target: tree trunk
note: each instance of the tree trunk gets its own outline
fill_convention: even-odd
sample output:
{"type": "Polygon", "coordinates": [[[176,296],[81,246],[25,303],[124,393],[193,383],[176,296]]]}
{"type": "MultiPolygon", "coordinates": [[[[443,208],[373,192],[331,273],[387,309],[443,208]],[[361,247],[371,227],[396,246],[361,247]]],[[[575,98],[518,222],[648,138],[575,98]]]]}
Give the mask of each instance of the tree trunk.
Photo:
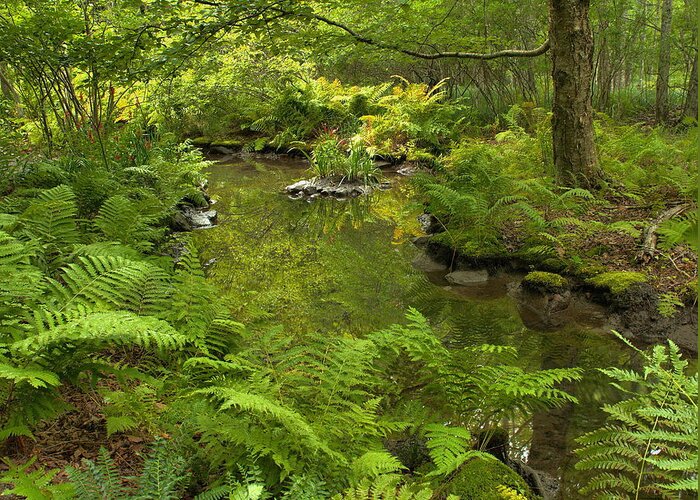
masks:
{"type": "Polygon", "coordinates": [[[550,0],[550,36],[554,93],[552,125],[554,161],[557,179],[560,184],[583,187],[595,187],[601,177],[594,140],[592,97],[593,55],[594,48],[592,32],[589,21],[589,10],[590,0],[550,0]]]}
{"type": "MultiPolygon", "coordinates": [[[[604,35],[600,45],[598,57],[597,72],[596,76],[598,93],[597,98],[597,109],[603,111],[607,110],[610,98],[612,79],[612,70],[610,58],[610,51],[606,35],[604,35]]],[[[601,22],[601,33],[604,33],[607,28],[607,22],[601,22]]]]}
{"type": "Polygon", "coordinates": [[[691,117],[698,121],[698,71],[697,64],[698,60],[696,54],[693,60],[686,99],[684,108],[685,116],[691,117]]]}
{"type": "Polygon", "coordinates": [[[659,123],[666,123],[668,120],[669,108],[668,101],[671,43],[672,6],[673,0],[663,0],[662,8],[661,27],[659,50],[659,59],[656,86],[656,118],[659,123]]]}
{"type": "Polygon", "coordinates": [[[8,67],[6,62],[0,62],[0,94],[7,100],[13,103],[15,106],[19,104],[19,98],[18,94],[13,85],[12,82],[8,76],[8,67]]]}

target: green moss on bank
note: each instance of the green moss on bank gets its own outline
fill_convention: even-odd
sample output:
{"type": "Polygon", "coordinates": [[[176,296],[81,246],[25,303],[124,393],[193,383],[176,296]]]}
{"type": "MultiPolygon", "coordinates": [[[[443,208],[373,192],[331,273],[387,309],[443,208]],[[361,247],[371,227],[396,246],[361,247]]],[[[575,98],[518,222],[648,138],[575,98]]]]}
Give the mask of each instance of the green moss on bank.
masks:
{"type": "Polygon", "coordinates": [[[585,281],[595,287],[607,289],[614,294],[619,294],[627,290],[630,286],[634,284],[647,282],[648,278],[644,273],[628,271],[612,271],[599,274],[585,281]]]}

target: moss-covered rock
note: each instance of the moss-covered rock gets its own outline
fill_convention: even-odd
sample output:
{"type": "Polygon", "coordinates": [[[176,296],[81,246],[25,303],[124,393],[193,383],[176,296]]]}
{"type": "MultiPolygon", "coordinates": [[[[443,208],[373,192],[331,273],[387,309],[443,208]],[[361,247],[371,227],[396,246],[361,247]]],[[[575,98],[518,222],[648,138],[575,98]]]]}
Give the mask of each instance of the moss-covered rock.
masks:
{"type": "Polygon", "coordinates": [[[502,500],[504,497],[502,492],[507,489],[518,493],[528,499],[536,498],[527,484],[516,472],[496,459],[488,459],[476,458],[465,463],[456,475],[445,487],[444,493],[459,495],[462,500],[502,500]]]}
{"type": "Polygon", "coordinates": [[[609,272],[601,273],[587,280],[587,283],[599,288],[603,288],[608,290],[615,295],[620,294],[627,290],[631,285],[646,282],[648,278],[644,273],[628,271],[611,271],[609,272]]]}
{"type": "Polygon", "coordinates": [[[541,271],[534,271],[527,274],[522,280],[522,284],[525,288],[538,291],[553,293],[562,291],[568,288],[568,281],[559,274],[541,271]]]}

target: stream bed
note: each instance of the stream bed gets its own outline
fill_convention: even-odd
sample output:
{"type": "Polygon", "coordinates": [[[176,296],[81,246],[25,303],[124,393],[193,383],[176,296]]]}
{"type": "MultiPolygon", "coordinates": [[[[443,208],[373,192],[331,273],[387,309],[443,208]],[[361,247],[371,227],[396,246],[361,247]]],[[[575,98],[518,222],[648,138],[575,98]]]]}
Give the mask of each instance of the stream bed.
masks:
{"type": "Polygon", "coordinates": [[[595,368],[635,365],[636,355],[605,329],[605,310],[587,302],[576,303],[560,328],[538,329],[538,324],[512,295],[523,274],[501,272],[482,283],[465,286],[450,284],[445,278],[446,270],[424,265],[426,261],[412,240],[421,233],[417,218],[423,209],[413,199],[409,180],[396,174],[386,174],[393,188],[343,202],[328,198],[309,201],[289,198],[283,191],[285,186],[304,177],[307,164],[296,159],[252,159],[230,158],[209,168],[209,192],[219,213],[219,226],[194,233],[204,261],[212,261],[207,275],[226,298],[239,321],[252,325],[282,324],[289,333],[317,330],[328,333],[362,335],[402,321],[407,307],[415,307],[446,334],[445,341],[453,348],[486,343],[517,347],[520,364],[530,369],[580,366],[585,371],[584,380],[568,388],[579,400],[579,404],[538,414],[526,422],[511,422],[511,452],[535,468],[561,479],[559,498],[582,498],[577,492],[584,477],[573,468],[575,438],[599,426],[605,418],[599,408],[619,396],[595,368]]]}

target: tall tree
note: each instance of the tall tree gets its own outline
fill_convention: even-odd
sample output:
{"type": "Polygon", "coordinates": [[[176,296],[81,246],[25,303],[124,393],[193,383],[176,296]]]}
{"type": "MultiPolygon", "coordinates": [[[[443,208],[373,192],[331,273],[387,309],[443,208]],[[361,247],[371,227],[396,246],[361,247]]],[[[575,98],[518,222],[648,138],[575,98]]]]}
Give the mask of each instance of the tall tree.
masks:
{"type": "Polygon", "coordinates": [[[673,0],[663,0],[662,6],[658,69],[656,85],[656,120],[665,124],[668,120],[669,109],[668,101],[669,79],[671,56],[671,37],[672,15],[673,0]]]}
{"type": "Polygon", "coordinates": [[[553,65],[552,72],[554,93],[552,130],[553,134],[554,163],[559,182],[564,184],[589,187],[596,186],[600,176],[594,139],[592,99],[593,57],[594,44],[589,19],[589,0],[550,0],[550,27],[549,31],[553,65]]]}

